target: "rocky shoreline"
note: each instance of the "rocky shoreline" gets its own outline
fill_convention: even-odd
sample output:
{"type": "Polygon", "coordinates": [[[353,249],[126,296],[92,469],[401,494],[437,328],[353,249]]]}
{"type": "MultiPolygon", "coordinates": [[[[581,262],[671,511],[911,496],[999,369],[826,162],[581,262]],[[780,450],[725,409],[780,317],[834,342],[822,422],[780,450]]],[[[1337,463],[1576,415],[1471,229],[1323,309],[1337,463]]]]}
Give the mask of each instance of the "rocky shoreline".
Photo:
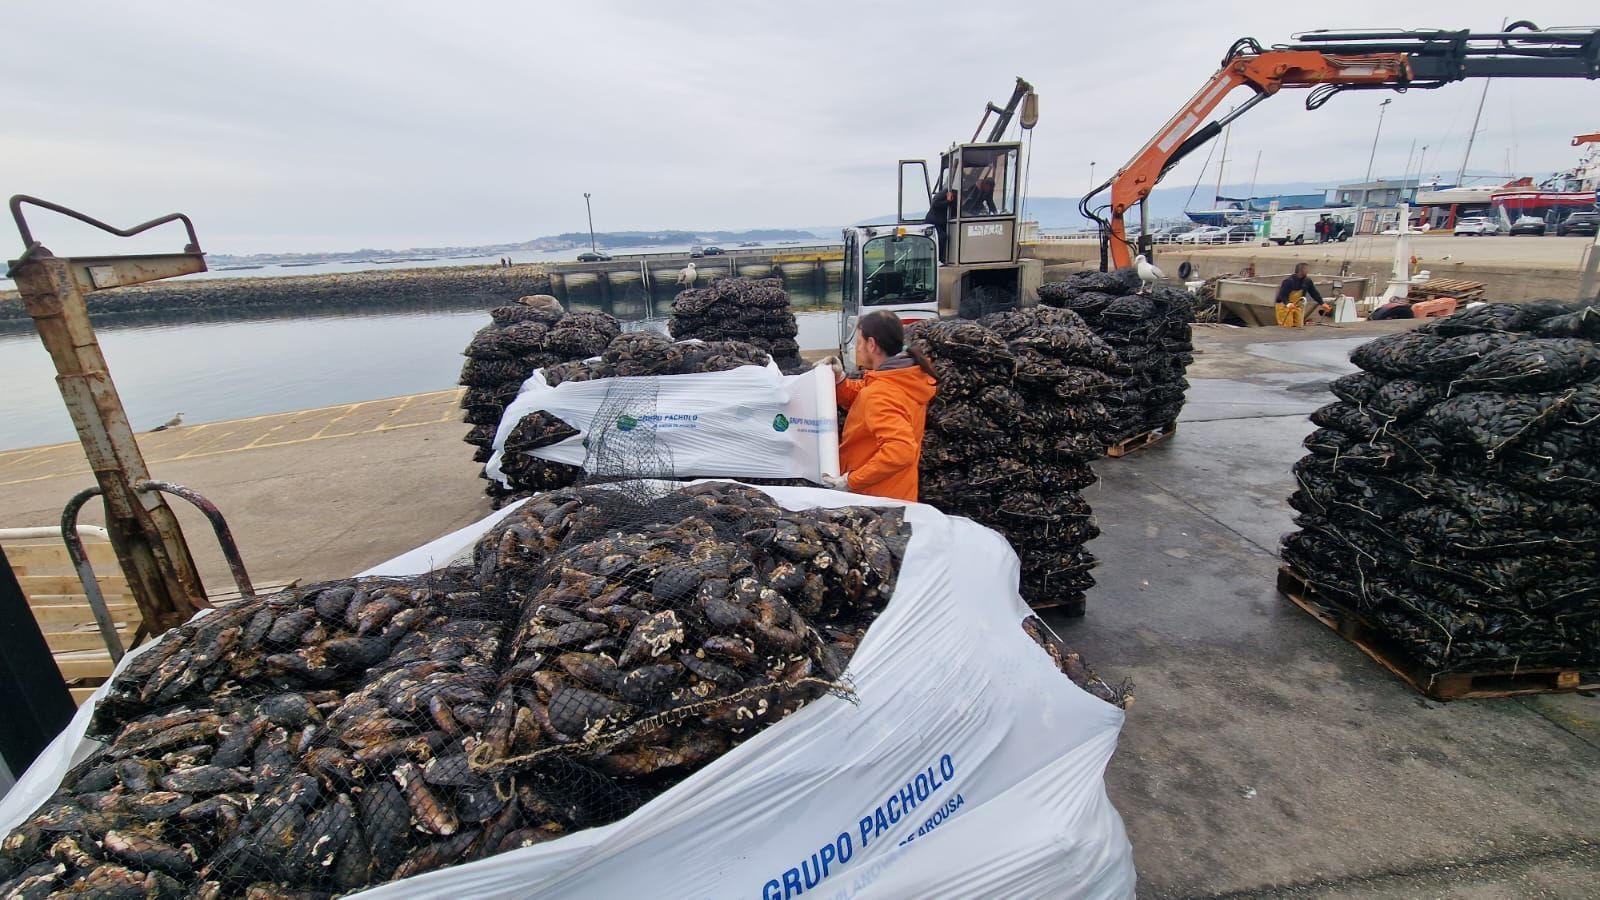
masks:
{"type": "MultiPolygon", "coordinates": [[[[95,292],[87,296],[90,315],[96,321],[111,321],[156,316],[169,321],[191,314],[198,319],[234,311],[269,310],[316,312],[322,309],[350,310],[366,306],[397,308],[445,304],[498,306],[526,295],[550,292],[550,278],[542,265],[522,265],[506,268],[491,266],[425,268],[280,277],[176,280],[95,292]]],[[[29,318],[16,290],[0,293],[0,330],[9,331],[29,327],[29,318]]]]}

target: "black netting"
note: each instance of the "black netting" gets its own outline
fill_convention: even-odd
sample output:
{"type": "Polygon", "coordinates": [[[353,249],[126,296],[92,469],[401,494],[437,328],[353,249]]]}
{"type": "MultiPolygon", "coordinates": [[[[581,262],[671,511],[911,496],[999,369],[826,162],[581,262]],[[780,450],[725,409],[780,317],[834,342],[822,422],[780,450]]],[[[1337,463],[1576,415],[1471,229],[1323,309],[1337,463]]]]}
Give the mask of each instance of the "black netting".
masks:
{"type": "MultiPolygon", "coordinates": [[[[222,608],[170,632],[119,672],[92,718],[91,733],[107,743],[69,773],[56,794],[0,843],[0,878],[9,896],[329,896],[526,846],[622,818],[749,737],[826,692],[850,695],[844,671],[862,636],[891,596],[911,532],[898,508],[784,510],[757,490],[723,482],[690,486],[626,480],[603,486],[561,489],[531,498],[479,542],[472,564],[412,578],[354,578],[297,588],[222,608]]],[[[605,434],[627,470],[638,471],[648,435],[605,434]]],[[[645,409],[652,398],[630,394],[619,407],[645,409]]]]}
{"type": "Polygon", "coordinates": [[[907,340],[927,354],[939,378],[939,392],[929,406],[921,459],[919,498],[944,510],[964,515],[1001,532],[1019,553],[1022,596],[1035,603],[1060,603],[1081,612],[1094,560],[1082,546],[1098,534],[1088,506],[1077,493],[1096,479],[1088,463],[1105,453],[1112,421],[1104,399],[1129,371],[1072,310],[1036,307],[988,314],[979,322],[932,319],[909,328],[907,340]]]}
{"type": "Polygon", "coordinates": [[[1078,313],[1086,324],[1114,351],[1118,360],[1133,371],[1122,379],[1122,388],[1104,397],[1113,423],[1108,433],[1113,443],[1171,425],[1183,407],[1186,367],[1193,361],[1192,324],[1195,320],[1196,299],[1185,290],[1164,286],[1144,290],[1132,269],[1109,273],[1087,272],[1074,274],[1065,281],[1043,284],[1038,292],[1043,303],[1078,313]]]}
{"type": "Polygon", "coordinates": [[[801,369],[798,344],[795,339],[799,329],[780,279],[755,279],[740,277],[723,277],[704,288],[693,288],[680,292],[673,302],[669,331],[674,338],[724,342],[735,341],[756,346],[768,354],[786,373],[801,369]]]}
{"type": "MultiPolygon", "coordinates": [[[[491,310],[492,323],[479,331],[462,353],[467,357],[459,382],[467,388],[462,399],[463,421],[474,426],[463,439],[475,447],[474,462],[485,463],[490,459],[495,432],[506,407],[532,372],[568,361],[588,359],[601,353],[622,332],[619,323],[608,315],[593,312],[567,313],[555,298],[546,294],[521,297],[516,303],[491,310]]],[[[574,483],[574,467],[538,461],[512,463],[525,490],[549,488],[574,483]]],[[[492,498],[500,500],[509,491],[491,478],[486,489],[492,498]]]]}
{"type": "Polygon", "coordinates": [[[1429,670],[1439,672],[1540,665],[1582,666],[1600,665],[1600,429],[1600,354],[1585,330],[1596,309],[1558,301],[1485,304],[1363,345],[1351,357],[1364,371],[1333,382],[1338,401],[1311,415],[1320,428],[1305,440],[1310,454],[1294,466],[1298,489],[1290,499],[1300,530],[1284,538],[1283,556],[1320,590],[1356,608],[1429,670]]]}

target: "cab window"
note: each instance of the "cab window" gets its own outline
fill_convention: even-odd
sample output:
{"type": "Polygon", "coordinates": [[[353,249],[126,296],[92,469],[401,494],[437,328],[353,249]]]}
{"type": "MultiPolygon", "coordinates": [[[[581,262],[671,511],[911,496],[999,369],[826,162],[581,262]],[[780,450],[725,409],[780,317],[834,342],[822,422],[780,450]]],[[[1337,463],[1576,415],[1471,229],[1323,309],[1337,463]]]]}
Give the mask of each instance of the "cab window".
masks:
{"type": "Polygon", "coordinates": [[[866,242],[862,249],[863,305],[878,306],[917,302],[928,302],[934,299],[937,263],[933,240],[921,235],[876,237],[866,242]]]}
{"type": "Polygon", "coordinates": [[[960,185],[959,194],[962,217],[1012,214],[1015,200],[1012,190],[1015,179],[1017,152],[1014,148],[1002,149],[964,148],[961,153],[960,185]]]}

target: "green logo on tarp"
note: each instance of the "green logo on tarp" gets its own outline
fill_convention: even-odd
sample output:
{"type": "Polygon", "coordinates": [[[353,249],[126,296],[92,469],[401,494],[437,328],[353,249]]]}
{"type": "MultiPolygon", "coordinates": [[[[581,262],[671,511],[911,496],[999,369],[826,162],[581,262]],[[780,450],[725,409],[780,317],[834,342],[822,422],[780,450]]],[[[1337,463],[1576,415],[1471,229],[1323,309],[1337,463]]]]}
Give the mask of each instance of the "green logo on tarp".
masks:
{"type": "Polygon", "coordinates": [[[780,413],[774,417],[773,424],[774,430],[781,433],[786,431],[790,426],[790,422],[786,416],[780,413]]]}
{"type": "Polygon", "coordinates": [[[617,420],[617,428],[622,431],[630,431],[637,427],[638,421],[636,418],[629,415],[621,415],[617,420]]]}

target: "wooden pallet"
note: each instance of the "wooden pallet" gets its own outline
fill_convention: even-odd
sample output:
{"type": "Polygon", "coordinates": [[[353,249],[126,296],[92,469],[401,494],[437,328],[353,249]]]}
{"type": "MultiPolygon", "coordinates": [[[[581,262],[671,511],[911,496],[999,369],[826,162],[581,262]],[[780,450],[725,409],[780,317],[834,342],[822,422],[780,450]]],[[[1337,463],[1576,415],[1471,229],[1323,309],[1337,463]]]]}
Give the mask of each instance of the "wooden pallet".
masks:
{"type": "MultiPolygon", "coordinates": [[[[114,666],[64,544],[59,540],[44,542],[26,542],[6,545],[6,554],[29,605],[75,702],[84,701],[110,674],[114,666]]],[[[109,542],[85,542],[84,550],[95,570],[97,583],[125,647],[129,646],[142,619],[109,542]]]]}
{"type": "Polygon", "coordinates": [[[1171,437],[1176,433],[1179,424],[1174,420],[1161,427],[1144,432],[1116,443],[1107,449],[1106,455],[1117,459],[1171,437]]]}
{"type": "Polygon", "coordinates": [[[1451,297],[1465,303],[1484,299],[1485,283],[1452,279],[1433,278],[1426,282],[1413,284],[1408,287],[1408,297],[1413,299],[1424,298],[1451,297]]]}
{"type": "Polygon", "coordinates": [[[1472,672],[1431,673],[1369,624],[1360,613],[1318,592],[1306,578],[1288,566],[1279,569],[1277,584],[1279,591],[1292,603],[1354,645],[1371,659],[1419,692],[1434,700],[1485,699],[1592,689],[1600,689],[1600,679],[1574,668],[1547,667],[1525,668],[1516,667],[1472,672]]]}
{"type": "Polygon", "coordinates": [[[1078,618],[1086,615],[1086,600],[1081,599],[1071,600],[1051,599],[1053,600],[1025,601],[1031,610],[1038,612],[1053,610],[1060,610],[1062,614],[1070,618],[1078,618]]]}

